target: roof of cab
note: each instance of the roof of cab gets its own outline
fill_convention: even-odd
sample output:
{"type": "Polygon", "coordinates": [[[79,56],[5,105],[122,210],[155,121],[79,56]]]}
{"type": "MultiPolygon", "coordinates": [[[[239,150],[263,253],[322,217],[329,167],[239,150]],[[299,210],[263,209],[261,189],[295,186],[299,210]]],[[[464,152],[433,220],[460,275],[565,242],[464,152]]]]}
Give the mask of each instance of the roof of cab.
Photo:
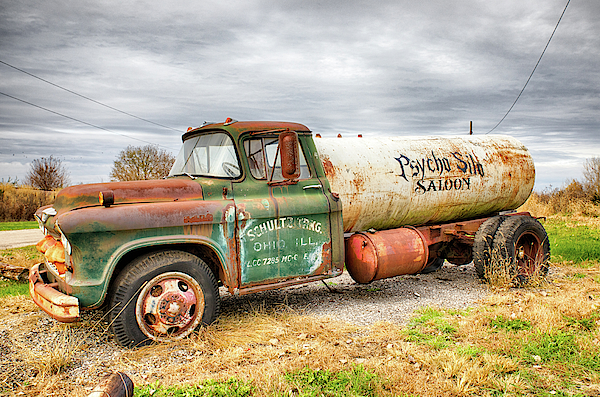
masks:
{"type": "Polygon", "coordinates": [[[195,135],[201,132],[219,130],[224,130],[236,137],[247,132],[261,132],[283,130],[289,130],[299,132],[311,132],[307,127],[301,124],[288,122],[266,121],[237,121],[228,119],[223,123],[205,123],[203,126],[191,129],[182,135],[182,139],[185,140],[191,136],[195,135]]]}

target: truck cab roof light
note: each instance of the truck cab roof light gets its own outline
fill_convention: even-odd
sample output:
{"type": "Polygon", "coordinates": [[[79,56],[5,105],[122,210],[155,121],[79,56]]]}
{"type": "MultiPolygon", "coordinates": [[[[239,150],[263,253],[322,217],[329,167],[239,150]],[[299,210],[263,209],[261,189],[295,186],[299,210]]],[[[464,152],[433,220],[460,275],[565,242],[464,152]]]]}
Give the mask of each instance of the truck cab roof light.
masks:
{"type": "Polygon", "coordinates": [[[99,192],[99,203],[107,208],[114,204],[114,192],[110,191],[102,191],[104,192],[99,192]]]}

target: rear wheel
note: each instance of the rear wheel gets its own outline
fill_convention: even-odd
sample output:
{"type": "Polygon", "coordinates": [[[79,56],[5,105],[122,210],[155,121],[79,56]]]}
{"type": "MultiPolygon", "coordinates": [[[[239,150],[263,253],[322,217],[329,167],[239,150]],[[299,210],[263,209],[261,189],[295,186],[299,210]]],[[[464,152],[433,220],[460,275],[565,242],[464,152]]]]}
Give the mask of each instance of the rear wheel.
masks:
{"type": "Polygon", "coordinates": [[[505,216],[495,216],[488,219],[480,225],[475,235],[473,247],[473,262],[478,276],[483,279],[487,279],[486,273],[491,270],[492,249],[494,238],[499,227],[507,217],[505,216]]]}
{"type": "Polygon", "coordinates": [[[499,266],[513,284],[525,284],[532,278],[547,275],[550,256],[550,246],[547,234],[543,226],[534,218],[527,216],[508,217],[499,227],[494,238],[493,249],[498,256],[499,266]]]}
{"type": "Polygon", "coordinates": [[[136,259],[125,268],[114,281],[110,296],[110,313],[112,328],[118,343],[124,346],[136,346],[146,344],[152,341],[163,342],[178,340],[188,336],[201,324],[209,324],[216,319],[220,304],[217,284],[214,274],[200,258],[186,252],[178,251],[167,251],[153,253],[136,259]]]}

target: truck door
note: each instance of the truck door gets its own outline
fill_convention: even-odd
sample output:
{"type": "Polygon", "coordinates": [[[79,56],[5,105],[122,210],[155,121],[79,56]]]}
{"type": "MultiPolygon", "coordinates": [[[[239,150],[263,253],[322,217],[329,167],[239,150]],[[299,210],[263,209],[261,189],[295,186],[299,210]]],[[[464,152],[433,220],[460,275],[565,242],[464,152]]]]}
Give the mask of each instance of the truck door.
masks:
{"type": "Polygon", "coordinates": [[[299,148],[299,156],[301,172],[297,180],[285,180],[282,176],[277,135],[262,135],[248,136],[242,140],[242,146],[247,160],[244,165],[248,173],[242,182],[233,182],[234,198],[236,203],[239,233],[240,284],[242,288],[302,276],[315,276],[328,272],[331,268],[331,231],[329,213],[329,205],[320,182],[307,162],[301,144],[299,148]]]}

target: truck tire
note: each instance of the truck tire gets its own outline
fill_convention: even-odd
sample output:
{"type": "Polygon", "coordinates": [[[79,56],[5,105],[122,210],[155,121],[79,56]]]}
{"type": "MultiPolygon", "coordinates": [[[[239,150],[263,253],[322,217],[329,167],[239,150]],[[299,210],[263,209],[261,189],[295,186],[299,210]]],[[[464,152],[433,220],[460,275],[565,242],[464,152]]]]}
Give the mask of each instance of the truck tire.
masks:
{"type": "Polygon", "coordinates": [[[499,227],[494,238],[493,249],[494,253],[498,255],[505,274],[509,277],[509,281],[513,284],[521,285],[526,283],[533,277],[547,275],[550,256],[550,246],[547,234],[544,228],[537,219],[527,216],[509,216],[499,227]]]}
{"type": "Polygon", "coordinates": [[[109,299],[110,323],[117,341],[120,345],[129,347],[148,344],[153,341],[164,342],[182,339],[192,333],[198,326],[212,323],[218,315],[220,304],[217,282],[213,273],[203,260],[189,253],[181,251],[163,251],[153,253],[137,258],[125,267],[113,282],[109,299]]]}
{"type": "Polygon", "coordinates": [[[494,238],[499,227],[507,217],[505,216],[495,216],[488,219],[480,225],[475,235],[473,247],[473,261],[477,275],[482,279],[486,279],[486,273],[490,268],[492,256],[492,249],[494,238]]]}

